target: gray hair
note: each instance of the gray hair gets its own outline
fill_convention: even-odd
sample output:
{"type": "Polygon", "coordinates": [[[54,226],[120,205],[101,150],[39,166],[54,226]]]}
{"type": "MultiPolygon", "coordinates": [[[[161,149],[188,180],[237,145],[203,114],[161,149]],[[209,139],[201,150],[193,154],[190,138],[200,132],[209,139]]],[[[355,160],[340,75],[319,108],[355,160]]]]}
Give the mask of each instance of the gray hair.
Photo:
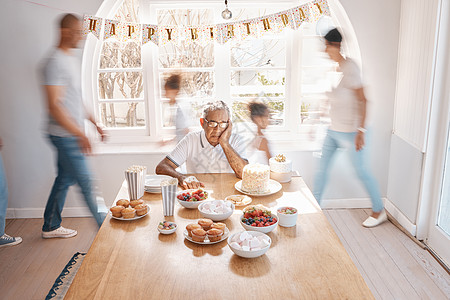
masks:
{"type": "Polygon", "coordinates": [[[206,118],[209,112],[220,110],[225,110],[228,114],[229,118],[231,118],[230,110],[227,104],[224,102],[220,100],[216,100],[218,101],[209,102],[204,105],[203,108],[202,118],[206,118]]]}

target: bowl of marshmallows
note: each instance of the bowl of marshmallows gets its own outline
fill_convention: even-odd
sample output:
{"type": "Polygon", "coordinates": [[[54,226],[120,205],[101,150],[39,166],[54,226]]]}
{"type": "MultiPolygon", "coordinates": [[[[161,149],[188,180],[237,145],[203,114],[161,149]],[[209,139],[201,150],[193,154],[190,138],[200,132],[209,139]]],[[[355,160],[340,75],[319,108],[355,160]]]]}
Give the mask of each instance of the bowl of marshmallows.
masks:
{"type": "Polygon", "coordinates": [[[225,220],[230,217],[233,213],[235,209],[235,205],[231,201],[217,200],[212,200],[208,201],[204,201],[197,207],[202,217],[210,219],[214,221],[220,221],[225,220]]]}

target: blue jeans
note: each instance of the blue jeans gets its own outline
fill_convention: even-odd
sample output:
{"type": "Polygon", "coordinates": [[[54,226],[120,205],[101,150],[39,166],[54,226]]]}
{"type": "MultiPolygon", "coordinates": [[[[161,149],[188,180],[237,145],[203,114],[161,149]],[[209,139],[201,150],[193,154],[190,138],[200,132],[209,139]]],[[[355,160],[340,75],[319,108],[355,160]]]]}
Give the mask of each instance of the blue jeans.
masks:
{"type": "Polygon", "coordinates": [[[8,203],[8,191],[6,177],[3,165],[2,157],[0,155],[0,236],[3,236],[5,233],[5,222],[6,214],[8,203]]]}
{"type": "Polygon", "coordinates": [[[383,209],[383,205],[377,183],[375,179],[369,171],[365,158],[366,152],[364,148],[356,152],[355,145],[356,132],[339,132],[331,130],[328,130],[322,149],[322,156],[319,168],[315,178],[314,189],[314,195],[319,204],[321,202],[325,186],[328,180],[328,170],[333,156],[338,148],[342,148],[346,149],[350,156],[351,161],[360,180],[361,180],[370,196],[372,203],[372,210],[375,212],[379,212],[383,209]]]}
{"type": "Polygon", "coordinates": [[[85,156],[82,154],[76,137],[59,137],[50,135],[50,139],[57,151],[57,162],[58,174],[56,178],[49,197],[44,214],[44,220],[43,231],[51,231],[60,227],[62,220],[61,215],[64,205],[69,187],[75,184],[79,185],[84,198],[90,210],[100,227],[104,218],[98,211],[96,200],[92,191],[92,184],[91,176],[85,156]]]}

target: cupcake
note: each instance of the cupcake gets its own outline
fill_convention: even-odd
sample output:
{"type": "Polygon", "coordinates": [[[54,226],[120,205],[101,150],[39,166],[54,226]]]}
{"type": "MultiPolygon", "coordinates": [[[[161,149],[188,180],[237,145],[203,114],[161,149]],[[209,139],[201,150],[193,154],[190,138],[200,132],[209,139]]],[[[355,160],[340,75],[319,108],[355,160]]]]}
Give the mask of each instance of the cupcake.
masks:
{"type": "Polygon", "coordinates": [[[198,222],[199,225],[203,227],[202,228],[206,231],[210,229],[212,224],[213,224],[213,221],[210,219],[200,219],[198,222]]]}
{"type": "Polygon", "coordinates": [[[191,231],[192,235],[192,240],[195,241],[200,242],[204,242],[205,238],[207,234],[205,230],[201,229],[195,229],[191,231]]]}
{"type": "Polygon", "coordinates": [[[219,241],[222,237],[224,233],[222,230],[215,228],[208,230],[207,233],[208,239],[211,241],[209,242],[214,242],[219,241]]]}
{"type": "Polygon", "coordinates": [[[117,201],[116,204],[116,205],[120,206],[119,205],[124,207],[125,208],[129,206],[130,205],[130,201],[126,199],[121,199],[117,201]]]}
{"type": "Polygon", "coordinates": [[[126,208],[120,205],[116,205],[118,206],[114,206],[110,208],[110,210],[112,214],[112,216],[120,218],[121,216],[122,218],[122,214],[121,212],[126,208]]]}
{"type": "Polygon", "coordinates": [[[136,209],[136,214],[139,216],[145,215],[148,211],[148,206],[144,204],[139,204],[134,207],[135,211],[136,209]]]}
{"type": "Polygon", "coordinates": [[[200,229],[202,228],[199,224],[193,223],[186,225],[186,229],[187,231],[189,236],[192,237],[192,231],[196,229],[200,229]]]}
{"type": "Polygon", "coordinates": [[[123,218],[127,219],[134,218],[135,216],[136,210],[134,208],[130,207],[123,209],[121,213],[122,213],[123,218]]]}
{"type": "Polygon", "coordinates": [[[134,200],[130,201],[131,208],[132,206],[133,208],[138,205],[140,204],[144,204],[144,201],[140,199],[138,200],[134,200]]]}
{"type": "Polygon", "coordinates": [[[223,231],[224,232],[225,232],[226,224],[219,222],[218,223],[214,223],[211,225],[211,229],[218,229],[223,231]]]}

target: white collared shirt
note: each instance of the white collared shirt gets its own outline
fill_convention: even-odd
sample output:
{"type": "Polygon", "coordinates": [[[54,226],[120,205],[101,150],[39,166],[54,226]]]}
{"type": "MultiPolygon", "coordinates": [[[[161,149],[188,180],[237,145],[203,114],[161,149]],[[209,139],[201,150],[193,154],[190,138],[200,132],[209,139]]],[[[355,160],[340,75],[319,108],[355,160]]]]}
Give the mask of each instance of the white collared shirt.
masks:
{"type": "MultiPolygon", "coordinates": [[[[231,167],[220,144],[214,147],[207,141],[204,130],[196,132],[192,132],[187,135],[177,144],[175,149],[166,157],[178,167],[185,163],[187,173],[232,173],[234,172],[231,167]]],[[[245,151],[249,143],[236,134],[232,134],[229,140],[231,147],[245,160],[245,151]]]]}

